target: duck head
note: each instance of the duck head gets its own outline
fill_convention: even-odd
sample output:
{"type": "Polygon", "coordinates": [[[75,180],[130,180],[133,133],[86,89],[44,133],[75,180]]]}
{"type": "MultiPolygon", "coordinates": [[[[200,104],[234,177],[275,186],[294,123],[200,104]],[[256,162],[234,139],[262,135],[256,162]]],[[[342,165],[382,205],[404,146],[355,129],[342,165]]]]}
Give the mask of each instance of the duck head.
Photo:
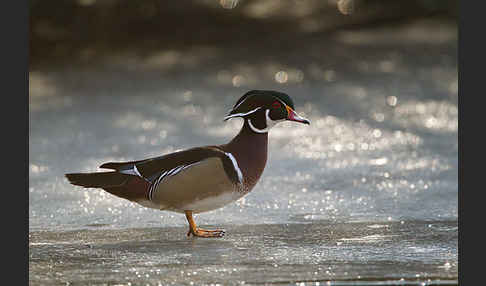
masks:
{"type": "Polygon", "coordinates": [[[254,132],[261,133],[266,133],[279,122],[288,121],[292,121],[305,124],[310,124],[309,120],[297,114],[294,110],[294,104],[292,99],[287,94],[280,92],[268,90],[253,90],[244,94],[236,103],[230,112],[224,119],[225,121],[232,118],[240,117],[248,121],[249,126],[254,132]]]}

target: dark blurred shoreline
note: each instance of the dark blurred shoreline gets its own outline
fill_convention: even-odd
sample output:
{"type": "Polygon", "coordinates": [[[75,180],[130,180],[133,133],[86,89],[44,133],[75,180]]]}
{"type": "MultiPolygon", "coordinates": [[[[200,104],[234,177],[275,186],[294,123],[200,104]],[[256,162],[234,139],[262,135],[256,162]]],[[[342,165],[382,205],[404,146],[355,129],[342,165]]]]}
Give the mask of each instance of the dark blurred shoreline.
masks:
{"type": "Polygon", "coordinates": [[[394,26],[420,19],[434,19],[449,25],[457,25],[457,1],[356,1],[354,14],[348,15],[340,14],[333,1],[241,1],[232,9],[224,9],[220,4],[224,1],[171,1],[165,2],[149,0],[138,1],[92,0],[64,1],[37,1],[33,0],[30,9],[30,68],[35,69],[53,66],[103,66],[105,60],[114,57],[121,59],[132,56],[141,59],[146,58],[161,51],[185,51],[190,54],[195,50],[205,52],[213,50],[218,59],[251,59],[258,61],[277,57],[281,58],[297,51],[305,53],[309,51],[308,43],[320,42],[325,50],[325,42],[332,42],[332,36],[336,31],[357,30],[364,28],[394,26]]]}

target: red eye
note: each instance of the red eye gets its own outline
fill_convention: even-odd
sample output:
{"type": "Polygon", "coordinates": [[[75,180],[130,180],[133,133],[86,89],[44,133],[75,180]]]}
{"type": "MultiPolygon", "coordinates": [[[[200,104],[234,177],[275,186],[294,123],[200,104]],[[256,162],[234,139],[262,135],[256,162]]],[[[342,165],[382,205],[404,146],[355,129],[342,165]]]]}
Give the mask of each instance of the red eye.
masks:
{"type": "Polygon", "coordinates": [[[272,103],[272,108],[280,108],[281,104],[277,101],[276,101],[272,103]]]}

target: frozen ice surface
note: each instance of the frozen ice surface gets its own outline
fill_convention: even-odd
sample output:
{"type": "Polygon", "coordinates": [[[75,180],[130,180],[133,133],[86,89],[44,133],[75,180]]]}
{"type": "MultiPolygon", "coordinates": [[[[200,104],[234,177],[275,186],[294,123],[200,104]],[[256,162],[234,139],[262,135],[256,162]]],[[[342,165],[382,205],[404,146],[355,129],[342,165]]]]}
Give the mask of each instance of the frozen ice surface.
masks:
{"type": "Polygon", "coordinates": [[[432,222],[425,221],[374,223],[334,223],[327,221],[316,221],[312,223],[243,225],[239,226],[225,225],[228,235],[221,239],[198,239],[185,237],[186,227],[142,228],[119,230],[90,229],[64,232],[32,232],[30,236],[30,281],[48,283],[52,281],[89,284],[96,284],[167,285],[171,284],[198,285],[250,285],[270,283],[281,284],[317,285],[331,281],[340,285],[366,285],[388,281],[410,285],[426,282],[430,285],[452,285],[457,278],[457,222],[450,221],[432,222]],[[48,269],[57,269],[55,273],[48,269]]]}

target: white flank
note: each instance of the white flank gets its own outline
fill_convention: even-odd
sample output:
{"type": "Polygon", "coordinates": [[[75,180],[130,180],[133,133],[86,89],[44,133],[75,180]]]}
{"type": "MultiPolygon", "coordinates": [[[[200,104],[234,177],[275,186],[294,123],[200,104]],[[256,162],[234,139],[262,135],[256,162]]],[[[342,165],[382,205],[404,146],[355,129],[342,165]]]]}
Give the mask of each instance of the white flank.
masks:
{"type": "Polygon", "coordinates": [[[143,199],[135,202],[145,207],[155,209],[162,210],[166,208],[166,207],[162,205],[156,204],[154,202],[144,199],[143,199]]]}
{"type": "Polygon", "coordinates": [[[243,194],[235,192],[225,192],[217,196],[213,196],[199,200],[195,200],[195,202],[184,205],[183,208],[185,210],[191,210],[197,213],[209,211],[220,208],[226,205],[239,199],[243,194]]]}
{"type": "Polygon", "coordinates": [[[231,153],[227,152],[225,152],[226,156],[228,156],[232,162],[235,170],[237,171],[238,177],[240,183],[243,183],[243,176],[241,171],[235,158],[231,153]]]}
{"type": "Polygon", "coordinates": [[[177,174],[181,171],[200,163],[200,161],[187,165],[182,165],[166,171],[160,174],[158,178],[155,181],[150,187],[149,192],[149,197],[151,201],[156,190],[159,184],[167,177],[173,176],[177,174]]]}

